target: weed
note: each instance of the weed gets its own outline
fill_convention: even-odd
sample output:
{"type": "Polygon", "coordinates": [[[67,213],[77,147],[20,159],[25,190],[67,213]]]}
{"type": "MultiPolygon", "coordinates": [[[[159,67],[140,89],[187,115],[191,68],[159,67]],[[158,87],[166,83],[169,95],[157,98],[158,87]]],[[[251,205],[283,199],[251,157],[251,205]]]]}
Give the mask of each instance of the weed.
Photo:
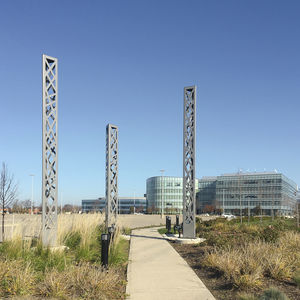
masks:
{"type": "Polygon", "coordinates": [[[258,300],[258,298],[251,294],[245,293],[240,293],[239,295],[238,293],[237,299],[240,300],[258,300]]]}
{"type": "Polygon", "coordinates": [[[264,291],[263,295],[258,299],[262,300],[288,300],[288,297],[282,292],[276,288],[272,287],[264,291]]]}
{"type": "Polygon", "coordinates": [[[24,262],[19,260],[9,261],[0,261],[0,296],[5,297],[9,295],[23,295],[28,294],[32,292],[35,284],[35,277],[32,271],[30,264],[24,264],[24,262]]]}
{"type": "Polygon", "coordinates": [[[109,264],[114,265],[118,265],[122,264],[127,263],[129,248],[129,241],[122,238],[120,238],[119,242],[116,244],[112,245],[111,249],[110,250],[109,260],[109,264]]]}
{"type": "Polygon", "coordinates": [[[280,232],[278,228],[271,225],[270,225],[266,227],[262,230],[260,237],[267,242],[276,242],[278,239],[280,235],[280,232]]]}
{"type": "Polygon", "coordinates": [[[264,276],[268,276],[278,280],[291,280],[296,272],[296,270],[300,270],[300,234],[293,232],[284,232],[276,243],[266,243],[268,242],[258,240],[241,244],[233,244],[233,246],[221,247],[215,247],[214,250],[206,254],[203,264],[207,267],[212,268],[217,270],[223,274],[225,278],[232,282],[236,286],[242,288],[253,287],[257,287],[261,285],[264,276]]]}
{"type": "Polygon", "coordinates": [[[38,294],[47,297],[57,297],[63,299],[69,299],[75,296],[81,299],[118,299],[122,298],[122,288],[126,283],[121,279],[119,270],[115,268],[111,268],[107,271],[102,269],[97,265],[86,263],[82,263],[77,266],[72,266],[63,272],[57,272],[57,270],[53,270],[47,273],[43,281],[38,285],[37,290],[38,294]]]}
{"type": "Polygon", "coordinates": [[[128,235],[130,235],[132,230],[130,228],[126,227],[122,227],[121,230],[121,234],[128,235]]]}
{"type": "Polygon", "coordinates": [[[296,271],[293,277],[294,282],[296,283],[299,288],[300,288],[300,269],[296,271]]]}

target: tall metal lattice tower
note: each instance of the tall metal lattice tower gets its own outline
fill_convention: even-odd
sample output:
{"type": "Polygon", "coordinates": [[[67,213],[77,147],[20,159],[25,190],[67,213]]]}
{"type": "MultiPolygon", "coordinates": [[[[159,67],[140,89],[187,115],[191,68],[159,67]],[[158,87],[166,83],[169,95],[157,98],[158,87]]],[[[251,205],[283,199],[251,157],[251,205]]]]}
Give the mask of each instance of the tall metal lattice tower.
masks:
{"type": "Polygon", "coordinates": [[[116,224],[116,222],[118,211],[118,127],[109,123],[106,128],[106,220],[105,218],[106,229],[116,224]]]}
{"type": "Polygon", "coordinates": [[[57,222],[58,184],[58,126],[57,122],[58,112],[58,59],[45,55],[44,54],[42,60],[43,100],[43,126],[42,130],[43,138],[43,147],[42,154],[43,158],[42,177],[42,242],[44,246],[56,246],[57,228],[57,222]]]}
{"type": "Polygon", "coordinates": [[[183,238],[195,238],[195,208],[196,204],[195,199],[195,161],[196,131],[196,86],[189,87],[184,87],[184,113],[183,136],[183,238]]]}

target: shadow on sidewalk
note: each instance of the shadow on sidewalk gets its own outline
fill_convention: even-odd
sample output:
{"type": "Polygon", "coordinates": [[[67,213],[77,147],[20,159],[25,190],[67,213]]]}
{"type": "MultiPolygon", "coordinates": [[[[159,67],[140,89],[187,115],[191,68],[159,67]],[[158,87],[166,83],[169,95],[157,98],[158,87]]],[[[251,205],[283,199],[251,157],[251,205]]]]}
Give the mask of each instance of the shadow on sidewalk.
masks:
{"type": "Polygon", "coordinates": [[[131,234],[131,237],[135,237],[146,238],[152,239],[167,240],[165,238],[159,237],[154,237],[142,235],[131,234]]]}

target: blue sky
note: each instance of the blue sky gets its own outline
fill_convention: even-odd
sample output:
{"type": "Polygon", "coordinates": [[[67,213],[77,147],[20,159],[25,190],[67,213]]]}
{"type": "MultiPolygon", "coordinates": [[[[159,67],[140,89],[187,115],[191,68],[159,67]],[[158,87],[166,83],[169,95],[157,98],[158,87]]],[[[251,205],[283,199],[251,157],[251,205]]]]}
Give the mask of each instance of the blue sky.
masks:
{"type": "Polygon", "coordinates": [[[183,87],[189,85],[197,84],[197,145],[196,176],[200,177],[244,170],[278,170],[299,184],[300,180],[299,134],[300,62],[300,1],[220,1],[50,1],[12,1],[0,1],[0,80],[1,84],[0,161],[5,161],[19,183],[19,199],[28,199],[31,194],[31,174],[35,174],[34,197],[37,202],[41,200],[42,102],[41,60],[44,53],[59,59],[59,194],[65,203],[80,203],[81,199],[103,196],[105,192],[105,125],[110,122],[119,126],[119,192],[120,196],[143,195],[146,189],[146,178],[160,174],[159,169],[165,169],[168,176],[182,176],[182,127],[183,87]]]}

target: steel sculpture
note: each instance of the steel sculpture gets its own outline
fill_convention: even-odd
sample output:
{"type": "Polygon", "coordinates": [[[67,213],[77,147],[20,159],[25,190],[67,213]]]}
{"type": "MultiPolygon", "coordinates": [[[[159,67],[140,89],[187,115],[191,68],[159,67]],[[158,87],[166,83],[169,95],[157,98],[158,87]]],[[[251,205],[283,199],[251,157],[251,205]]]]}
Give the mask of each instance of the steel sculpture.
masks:
{"type": "Polygon", "coordinates": [[[196,137],[195,133],[196,127],[196,86],[189,87],[184,87],[184,113],[183,136],[183,238],[195,238],[195,206],[196,208],[195,199],[195,155],[196,137]]]}
{"type": "Polygon", "coordinates": [[[106,216],[105,221],[106,227],[107,233],[110,228],[115,226],[118,213],[118,127],[109,123],[106,128],[106,216]]]}
{"type": "Polygon", "coordinates": [[[56,246],[57,230],[57,220],[58,186],[58,120],[58,59],[45,55],[44,54],[42,60],[43,100],[43,115],[42,119],[43,125],[42,129],[43,139],[43,144],[42,157],[43,161],[42,166],[42,242],[44,246],[49,247],[56,246]]]}

